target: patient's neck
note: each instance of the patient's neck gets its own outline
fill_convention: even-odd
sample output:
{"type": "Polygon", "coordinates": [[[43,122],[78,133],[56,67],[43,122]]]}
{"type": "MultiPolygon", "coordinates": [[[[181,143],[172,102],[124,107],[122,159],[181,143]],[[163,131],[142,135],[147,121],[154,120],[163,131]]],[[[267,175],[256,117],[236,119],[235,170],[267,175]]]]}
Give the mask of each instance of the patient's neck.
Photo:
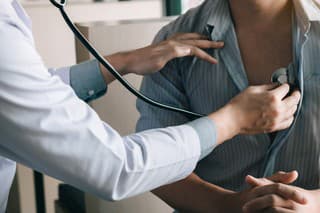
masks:
{"type": "Polygon", "coordinates": [[[275,27],[276,25],[280,27],[287,26],[288,21],[291,21],[292,4],[292,0],[229,0],[232,14],[236,27],[239,26],[244,27],[248,27],[254,30],[256,28],[257,30],[270,27],[271,26],[275,27]]]}

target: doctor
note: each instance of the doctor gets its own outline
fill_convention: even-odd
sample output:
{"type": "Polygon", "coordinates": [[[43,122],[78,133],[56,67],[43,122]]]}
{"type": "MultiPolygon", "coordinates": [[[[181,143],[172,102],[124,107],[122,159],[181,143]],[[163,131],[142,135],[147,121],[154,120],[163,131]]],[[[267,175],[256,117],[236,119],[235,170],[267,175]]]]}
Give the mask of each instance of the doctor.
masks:
{"type": "MultiPolygon", "coordinates": [[[[53,70],[47,70],[35,48],[31,28],[31,24],[23,9],[16,0],[0,0],[0,165],[0,212],[4,212],[10,187],[15,174],[16,162],[18,162],[108,200],[117,200],[138,194],[184,178],[192,172],[198,161],[224,141],[238,134],[250,134],[280,130],[288,127],[299,99],[299,94],[295,93],[284,99],[290,88],[286,85],[277,87],[269,85],[250,87],[219,110],[205,117],[184,125],[162,129],[158,129],[122,137],[99,117],[85,102],[98,98],[106,92],[107,86],[114,79],[94,60],[70,67],[53,70]]],[[[156,45],[124,53],[115,54],[107,57],[123,75],[128,73],[147,74],[158,70],[174,57],[197,56],[213,64],[218,62],[206,53],[200,48],[221,48],[224,44],[206,40],[203,36],[191,33],[177,35],[169,40],[156,45]]]]}

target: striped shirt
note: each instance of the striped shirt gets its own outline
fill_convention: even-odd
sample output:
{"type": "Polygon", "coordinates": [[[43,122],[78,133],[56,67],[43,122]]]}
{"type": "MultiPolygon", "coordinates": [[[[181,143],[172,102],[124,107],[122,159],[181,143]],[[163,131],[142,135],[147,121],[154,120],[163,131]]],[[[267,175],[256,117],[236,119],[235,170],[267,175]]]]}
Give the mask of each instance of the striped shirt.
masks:
{"type": "MultiPolygon", "coordinates": [[[[219,146],[207,157],[198,163],[195,173],[205,180],[212,183],[228,189],[239,191],[246,187],[244,179],[246,175],[262,176],[264,172],[264,163],[272,160],[273,155],[275,160],[273,171],[282,171],[297,170],[300,175],[296,185],[307,189],[319,188],[320,182],[320,83],[320,11],[318,0],[293,0],[296,17],[296,29],[294,44],[296,48],[294,60],[300,62],[294,71],[303,97],[294,125],[290,129],[279,132],[273,143],[267,134],[251,135],[239,135],[219,146]],[[269,154],[276,150],[271,156],[269,154]],[[278,146],[274,144],[284,144],[278,146]]],[[[230,101],[230,99],[248,87],[248,81],[242,60],[227,0],[207,0],[200,6],[189,11],[162,29],[155,39],[156,43],[177,32],[195,32],[210,35],[213,40],[221,40],[225,42],[225,48],[218,50],[207,51],[221,62],[217,65],[213,65],[193,57],[173,60],[160,72],[144,78],[141,88],[143,93],[155,99],[168,104],[185,108],[200,113],[207,114],[220,108],[230,101]]],[[[154,128],[180,124],[187,122],[191,119],[183,115],[158,109],[138,101],[137,106],[141,114],[137,127],[137,131],[154,128]]]]}

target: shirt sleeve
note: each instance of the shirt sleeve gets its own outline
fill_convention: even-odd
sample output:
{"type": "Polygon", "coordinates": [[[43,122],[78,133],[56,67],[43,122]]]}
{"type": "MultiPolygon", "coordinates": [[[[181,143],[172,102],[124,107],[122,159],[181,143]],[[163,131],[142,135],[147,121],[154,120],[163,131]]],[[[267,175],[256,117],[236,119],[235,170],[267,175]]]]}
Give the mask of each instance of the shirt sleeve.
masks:
{"type": "MultiPolygon", "coordinates": [[[[161,109],[150,105],[140,100],[137,100],[137,108],[140,113],[140,117],[136,127],[137,132],[148,129],[159,128],[175,125],[179,125],[190,122],[190,124],[196,131],[200,137],[201,149],[201,159],[203,158],[212,152],[216,145],[217,134],[214,122],[206,117],[196,121],[191,122],[193,118],[189,117],[184,114],[161,109]]],[[[161,71],[151,75],[145,76],[140,89],[142,93],[149,97],[162,103],[192,111],[187,95],[185,93],[183,79],[176,59],[169,62],[161,71]]],[[[168,25],[159,32],[153,43],[157,43],[165,40],[168,35],[168,29],[171,25],[168,25]]]]}
{"type": "Polygon", "coordinates": [[[184,178],[192,172],[195,167],[200,155],[200,139],[194,126],[206,126],[205,121],[194,124],[150,130],[124,137],[120,136],[112,127],[102,121],[92,108],[77,97],[73,89],[59,78],[50,74],[37,53],[32,43],[24,33],[20,31],[17,24],[13,24],[0,21],[0,107],[0,155],[25,165],[63,181],[66,183],[109,200],[117,200],[132,196],[184,178]]]}
{"type": "Polygon", "coordinates": [[[107,86],[103,78],[102,74],[100,70],[99,62],[96,60],[90,60],[92,61],[87,61],[71,67],[65,67],[57,69],[49,69],[49,72],[53,75],[57,75],[65,83],[71,86],[79,98],[87,102],[97,99],[104,95],[107,91],[107,86]]]}

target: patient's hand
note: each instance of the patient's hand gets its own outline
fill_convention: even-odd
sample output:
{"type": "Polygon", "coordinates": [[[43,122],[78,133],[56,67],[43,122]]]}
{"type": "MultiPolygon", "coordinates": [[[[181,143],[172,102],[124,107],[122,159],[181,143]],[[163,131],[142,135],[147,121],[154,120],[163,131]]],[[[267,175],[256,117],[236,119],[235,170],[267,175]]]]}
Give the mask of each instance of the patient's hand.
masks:
{"type": "Polygon", "coordinates": [[[264,179],[257,179],[252,176],[247,177],[247,181],[250,185],[254,187],[251,193],[250,200],[245,204],[243,208],[244,212],[274,212],[281,213],[304,212],[313,213],[320,212],[319,196],[320,194],[319,190],[307,190],[297,187],[288,185],[284,183],[277,183],[273,181],[267,181],[264,179]]]}
{"type": "MultiPolygon", "coordinates": [[[[217,64],[219,62],[217,60],[203,50],[204,49],[213,49],[222,48],[225,44],[222,42],[218,42],[212,41],[206,36],[196,33],[178,33],[167,39],[159,43],[148,46],[138,49],[126,52],[122,52],[107,56],[106,55],[106,59],[123,75],[130,73],[134,73],[140,75],[144,75],[153,73],[162,69],[171,59],[178,58],[188,56],[194,56],[213,64],[217,64]]],[[[109,71],[108,73],[101,64],[101,69],[103,74],[106,79],[106,82],[110,82],[109,71]]]]}
{"type": "MultiPolygon", "coordinates": [[[[250,204],[251,209],[251,201],[254,201],[254,205],[256,208],[256,199],[258,198],[257,191],[259,188],[259,192],[265,187],[274,185],[275,183],[280,184],[289,184],[295,181],[298,177],[297,172],[292,172],[287,173],[283,172],[279,172],[268,178],[258,179],[254,179],[254,183],[251,176],[247,176],[246,180],[252,187],[244,191],[230,194],[225,197],[222,205],[224,205],[223,211],[226,212],[246,212],[249,208],[243,208],[245,204],[250,204]]],[[[287,196],[299,203],[304,202],[303,198],[292,194],[287,196]]],[[[250,212],[261,212],[262,208],[257,211],[247,211],[250,212]]]]}

